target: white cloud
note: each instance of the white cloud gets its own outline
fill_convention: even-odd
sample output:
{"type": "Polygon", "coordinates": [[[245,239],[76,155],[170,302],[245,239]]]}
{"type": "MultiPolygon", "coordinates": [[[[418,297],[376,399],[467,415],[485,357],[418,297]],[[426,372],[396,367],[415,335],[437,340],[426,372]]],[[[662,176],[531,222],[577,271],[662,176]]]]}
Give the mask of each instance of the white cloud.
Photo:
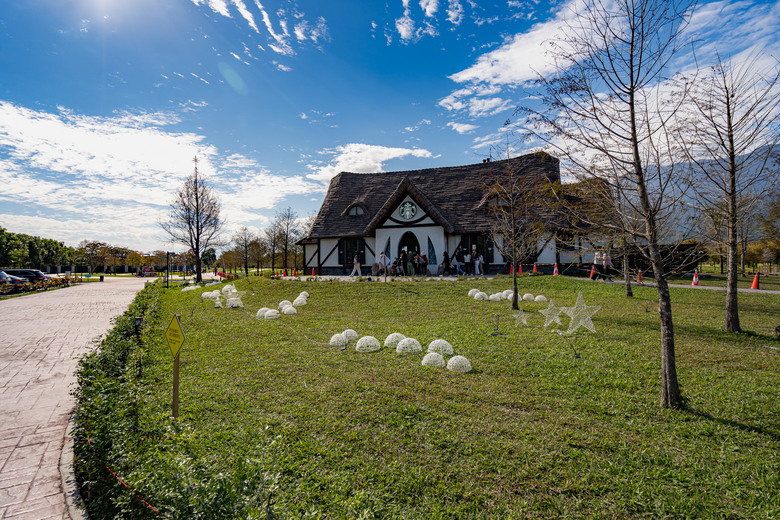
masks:
{"type": "Polygon", "coordinates": [[[420,7],[424,12],[426,17],[434,17],[438,10],[438,0],[420,0],[420,7]]]}
{"type": "Polygon", "coordinates": [[[260,33],[259,29],[256,23],[252,14],[247,8],[243,1],[244,0],[232,0],[232,2],[236,7],[242,16],[248,23],[251,28],[255,30],[255,32],[260,33]]]}
{"type": "Polygon", "coordinates": [[[446,126],[451,127],[455,131],[460,134],[465,134],[470,132],[480,127],[479,126],[470,124],[459,123],[453,122],[448,122],[446,126]]]}
{"type": "Polygon", "coordinates": [[[305,177],[315,180],[326,182],[342,171],[346,171],[358,173],[375,173],[382,172],[384,163],[390,160],[409,156],[430,158],[432,154],[428,150],[420,149],[397,148],[357,143],[353,143],[320,152],[323,155],[330,155],[335,157],[326,165],[316,164],[310,164],[308,168],[314,172],[305,177]]]}
{"type": "Polygon", "coordinates": [[[463,19],[464,15],[464,11],[463,7],[458,0],[449,0],[447,12],[447,18],[449,22],[456,26],[460,25],[463,19]]]}
{"type": "Polygon", "coordinates": [[[273,63],[276,67],[279,70],[285,72],[289,72],[293,70],[292,68],[286,65],[280,63],[276,61],[273,61],[273,63]]]}

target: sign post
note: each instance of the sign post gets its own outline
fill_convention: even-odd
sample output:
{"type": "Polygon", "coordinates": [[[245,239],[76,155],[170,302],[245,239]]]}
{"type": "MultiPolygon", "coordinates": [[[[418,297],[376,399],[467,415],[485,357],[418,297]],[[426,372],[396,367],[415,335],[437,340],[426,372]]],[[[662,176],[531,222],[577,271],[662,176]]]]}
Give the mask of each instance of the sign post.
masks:
{"type": "Polygon", "coordinates": [[[174,359],[173,372],[173,399],[172,410],[174,418],[178,418],[179,400],[179,352],[181,347],[185,341],[186,337],[182,328],[179,315],[175,314],[169,325],[165,331],[165,337],[174,359]]]}

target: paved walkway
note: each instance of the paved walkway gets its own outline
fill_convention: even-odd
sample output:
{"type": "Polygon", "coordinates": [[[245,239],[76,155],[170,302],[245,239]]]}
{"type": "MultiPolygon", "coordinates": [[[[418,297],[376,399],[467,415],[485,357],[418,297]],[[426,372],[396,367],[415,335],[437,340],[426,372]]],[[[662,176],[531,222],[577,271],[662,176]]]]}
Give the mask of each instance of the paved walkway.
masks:
{"type": "Polygon", "coordinates": [[[113,318],[124,312],[147,279],[141,278],[107,278],[103,283],[93,282],[68,288],[0,301],[0,519],[29,520],[59,519],[69,520],[59,467],[70,413],[74,407],[73,399],[69,394],[78,357],[89,349],[93,339],[103,334],[111,327],[113,318]]]}

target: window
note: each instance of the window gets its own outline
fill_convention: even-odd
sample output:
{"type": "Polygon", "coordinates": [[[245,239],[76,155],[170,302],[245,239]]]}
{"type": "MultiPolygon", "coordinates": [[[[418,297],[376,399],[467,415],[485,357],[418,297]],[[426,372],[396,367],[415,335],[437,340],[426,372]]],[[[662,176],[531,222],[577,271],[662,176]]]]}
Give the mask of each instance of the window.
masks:
{"type": "Polygon", "coordinates": [[[346,213],[350,216],[357,216],[364,215],[364,211],[363,208],[357,205],[353,205],[348,209],[348,213],[346,213]]]}

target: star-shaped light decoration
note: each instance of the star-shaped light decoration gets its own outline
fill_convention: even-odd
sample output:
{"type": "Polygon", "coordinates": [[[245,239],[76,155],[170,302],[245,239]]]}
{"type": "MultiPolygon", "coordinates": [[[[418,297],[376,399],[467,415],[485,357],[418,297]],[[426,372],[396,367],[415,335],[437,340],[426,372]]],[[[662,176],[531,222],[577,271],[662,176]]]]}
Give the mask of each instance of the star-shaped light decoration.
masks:
{"type": "Polygon", "coordinates": [[[545,320],[544,327],[548,327],[550,324],[554,322],[562,326],[562,323],[559,316],[563,310],[555,306],[551,299],[549,302],[548,308],[543,310],[537,311],[545,316],[545,320]]]}
{"type": "Polygon", "coordinates": [[[531,315],[532,317],[532,313],[527,313],[520,309],[517,314],[514,315],[515,321],[515,326],[520,325],[518,324],[522,323],[527,326],[528,326],[528,320],[531,315]]]}
{"type": "Polygon", "coordinates": [[[581,290],[578,294],[577,300],[575,306],[561,309],[563,312],[571,317],[571,321],[565,334],[570,334],[574,332],[581,326],[586,328],[592,332],[595,332],[595,328],[592,322],[591,318],[595,313],[601,309],[601,306],[587,306],[585,303],[581,290]]]}

